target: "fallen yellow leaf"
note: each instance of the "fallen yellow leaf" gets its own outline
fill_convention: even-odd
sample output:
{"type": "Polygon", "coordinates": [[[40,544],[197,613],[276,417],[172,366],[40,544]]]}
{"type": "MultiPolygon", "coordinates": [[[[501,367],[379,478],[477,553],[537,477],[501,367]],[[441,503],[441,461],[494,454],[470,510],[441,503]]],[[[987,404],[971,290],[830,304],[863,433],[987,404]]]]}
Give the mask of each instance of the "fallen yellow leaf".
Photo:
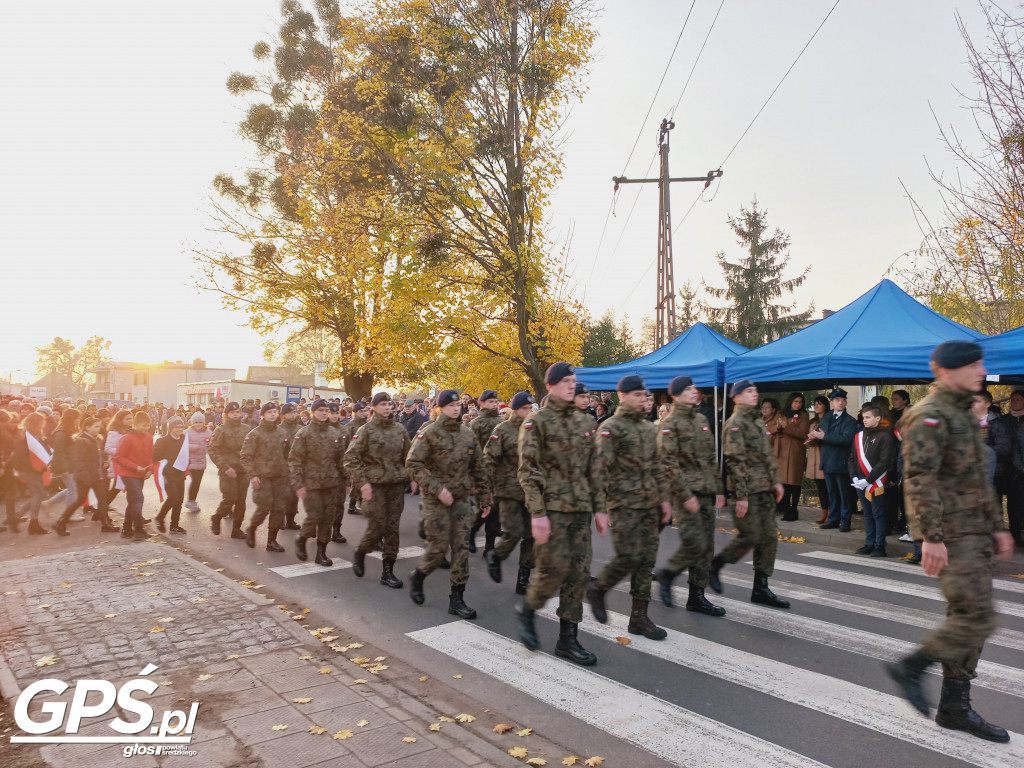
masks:
{"type": "Polygon", "coordinates": [[[50,666],[57,663],[57,655],[48,655],[42,657],[35,662],[36,667],[50,666]]]}
{"type": "MultiPolygon", "coordinates": [[[[319,735],[323,734],[327,732],[327,728],[317,725],[312,725],[307,731],[312,734],[319,735]]],[[[337,738],[338,734],[335,734],[335,738],[337,738]]]]}
{"type": "Polygon", "coordinates": [[[156,625],[158,626],[154,626],[150,633],[157,633],[165,631],[163,627],[156,625]]]}
{"type": "Polygon", "coordinates": [[[435,732],[439,731],[443,728],[441,723],[434,723],[430,725],[429,724],[428,729],[435,732]]]}
{"type": "Polygon", "coordinates": [[[306,704],[312,702],[312,697],[298,697],[292,699],[293,703],[302,704],[306,704]]]}
{"type": "Polygon", "coordinates": [[[324,675],[328,674],[332,671],[330,667],[323,667],[318,670],[319,673],[324,675]]]}
{"type": "Polygon", "coordinates": [[[615,639],[619,644],[624,645],[628,645],[632,642],[630,638],[622,636],[617,636],[615,639]]]}
{"type": "Polygon", "coordinates": [[[349,649],[357,649],[361,648],[365,645],[364,644],[360,642],[352,642],[347,645],[348,650],[349,649]]]}
{"type": "MultiPolygon", "coordinates": [[[[340,730],[333,735],[333,739],[338,740],[344,740],[350,738],[354,735],[353,731],[346,729],[340,730]]],[[[321,733],[326,732],[326,729],[322,729],[317,732],[321,733]]],[[[309,731],[314,732],[312,728],[309,731]]]]}
{"type": "Polygon", "coordinates": [[[333,636],[320,637],[321,642],[328,643],[332,643],[338,639],[338,636],[333,636]]]}
{"type": "Polygon", "coordinates": [[[362,679],[356,679],[353,683],[358,685],[362,684],[366,684],[368,680],[362,679]]]}
{"type": "Polygon", "coordinates": [[[303,655],[298,657],[300,661],[301,660],[310,660],[314,657],[311,655],[303,655]]]}
{"type": "Polygon", "coordinates": [[[352,662],[358,665],[368,664],[370,661],[369,657],[354,657],[349,659],[352,662]]]}
{"type": "Polygon", "coordinates": [[[306,608],[302,610],[304,614],[308,614],[310,613],[310,609],[306,608]]]}
{"type": "Polygon", "coordinates": [[[420,681],[423,682],[427,681],[429,679],[428,676],[424,675],[419,678],[420,681]]]}
{"type": "Polygon", "coordinates": [[[240,658],[240,654],[232,654],[227,657],[227,659],[231,660],[232,659],[236,659],[240,658]]]}
{"type": "Polygon", "coordinates": [[[161,592],[157,591],[151,591],[146,594],[151,597],[159,596],[161,592]]]}
{"type": "Polygon", "coordinates": [[[539,757],[526,760],[527,765],[542,767],[547,765],[547,761],[542,758],[539,757]]]}
{"type": "Polygon", "coordinates": [[[532,728],[525,728],[517,731],[517,736],[524,737],[532,734],[532,728]]]}
{"type": "Polygon", "coordinates": [[[576,765],[580,760],[576,755],[572,755],[562,759],[562,764],[569,766],[576,765]]]}
{"type": "Polygon", "coordinates": [[[584,761],[584,765],[588,766],[588,768],[596,768],[604,763],[604,758],[599,756],[594,756],[584,761]]]}
{"type": "Polygon", "coordinates": [[[119,614],[115,613],[109,613],[111,614],[107,614],[102,618],[106,619],[110,619],[115,617],[119,614]]]}
{"type": "Polygon", "coordinates": [[[11,596],[19,594],[19,592],[17,591],[6,591],[2,594],[5,596],[11,596]]]}
{"type": "Polygon", "coordinates": [[[159,622],[169,623],[173,622],[176,620],[172,617],[163,617],[157,620],[161,621],[159,622]]]}
{"type": "Polygon", "coordinates": [[[414,737],[404,737],[402,740],[403,743],[416,743],[417,741],[418,740],[414,737]]]}
{"type": "Polygon", "coordinates": [[[193,599],[193,602],[196,603],[208,602],[208,599],[204,597],[197,597],[193,599]]]}
{"type": "Polygon", "coordinates": [[[64,581],[59,585],[63,588],[69,588],[73,585],[71,583],[64,581]]]}
{"type": "Polygon", "coordinates": [[[455,722],[457,721],[453,718],[445,715],[441,715],[438,719],[442,722],[455,722]]]}
{"type": "Polygon", "coordinates": [[[286,724],[277,724],[272,727],[272,730],[276,731],[280,731],[288,728],[289,726],[286,724]]]}
{"type": "Polygon", "coordinates": [[[211,674],[200,674],[197,679],[200,681],[205,681],[209,680],[214,676],[211,674]]]}
{"type": "Polygon", "coordinates": [[[527,756],[528,750],[524,747],[514,747],[508,750],[509,755],[515,758],[523,758],[527,756]]]}
{"type": "Polygon", "coordinates": [[[459,714],[456,718],[458,722],[463,723],[470,723],[476,720],[475,716],[467,714],[459,714]]]}
{"type": "Polygon", "coordinates": [[[1024,579],[1024,573],[1020,574],[1009,574],[1010,577],[1020,579],[1024,579]]]}
{"type": "Polygon", "coordinates": [[[39,607],[42,609],[47,609],[51,608],[51,604],[43,604],[39,607]]]}
{"type": "Polygon", "coordinates": [[[174,683],[170,680],[160,681],[159,685],[164,686],[170,686],[174,683]]]}
{"type": "Polygon", "coordinates": [[[504,723],[500,723],[493,727],[492,731],[497,734],[503,734],[514,729],[516,727],[510,724],[504,723]]]}
{"type": "Polygon", "coordinates": [[[140,576],[149,577],[147,576],[152,576],[155,574],[152,572],[141,572],[141,571],[136,573],[136,575],[140,576]]]}
{"type": "Polygon", "coordinates": [[[455,674],[457,675],[453,675],[453,679],[462,679],[464,675],[460,674],[455,674]]]}
{"type": "Polygon", "coordinates": [[[217,572],[222,572],[226,569],[222,568],[219,568],[214,570],[217,572]]]}
{"type": "Polygon", "coordinates": [[[385,656],[379,656],[374,658],[375,663],[376,662],[381,662],[385,661],[387,657],[385,656]]]}
{"type": "Polygon", "coordinates": [[[362,719],[356,722],[357,727],[365,727],[365,726],[370,724],[370,720],[362,719]]]}

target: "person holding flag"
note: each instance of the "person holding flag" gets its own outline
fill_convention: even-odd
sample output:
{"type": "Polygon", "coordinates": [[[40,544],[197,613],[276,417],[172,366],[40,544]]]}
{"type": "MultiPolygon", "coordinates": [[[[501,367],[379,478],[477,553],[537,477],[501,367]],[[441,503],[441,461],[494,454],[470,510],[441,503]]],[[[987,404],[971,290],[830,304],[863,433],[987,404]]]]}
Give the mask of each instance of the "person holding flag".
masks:
{"type": "Polygon", "coordinates": [[[158,439],[155,443],[153,451],[154,467],[154,479],[161,499],[163,503],[156,517],[156,525],[159,532],[166,532],[165,521],[168,512],[171,513],[170,533],[183,534],[187,531],[179,525],[185,490],[185,481],[190,459],[190,441],[185,435],[185,422],[181,417],[173,416],[167,422],[168,434],[158,439]]]}
{"type": "Polygon", "coordinates": [[[86,502],[97,510],[95,519],[100,520],[102,532],[115,532],[120,529],[112,523],[108,515],[107,488],[103,439],[100,436],[103,424],[98,417],[86,417],[83,422],[81,431],[71,440],[69,466],[74,476],[76,492],[69,502],[62,516],[53,527],[54,532],[61,536],[71,535],[66,531],[66,526],[73,513],[86,502]]]}
{"type": "Polygon", "coordinates": [[[143,410],[134,414],[133,428],[126,433],[118,443],[112,464],[120,484],[124,486],[127,498],[127,503],[121,536],[126,539],[145,540],[149,535],[144,526],[145,522],[142,515],[144,499],[143,487],[145,479],[152,475],[153,455],[153,436],[150,430],[152,421],[149,415],[143,410]]]}
{"type": "Polygon", "coordinates": [[[42,535],[50,532],[41,526],[38,519],[45,492],[45,487],[50,481],[50,466],[52,459],[52,452],[46,442],[43,432],[45,425],[45,416],[37,412],[32,412],[25,416],[19,427],[15,448],[14,465],[18,475],[29,491],[30,499],[29,509],[30,521],[28,531],[29,535],[42,535]]]}
{"type": "Polygon", "coordinates": [[[855,553],[874,557],[885,557],[887,524],[885,499],[881,498],[890,472],[894,469],[896,452],[894,437],[888,429],[881,426],[882,416],[880,408],[874,405],[866,405],[861,412],[865,429],[856,433],[848,462],[849,473],[852,479],[852,485],[857,491],[863,511],[866,536],[865,545],[855,553]]]}

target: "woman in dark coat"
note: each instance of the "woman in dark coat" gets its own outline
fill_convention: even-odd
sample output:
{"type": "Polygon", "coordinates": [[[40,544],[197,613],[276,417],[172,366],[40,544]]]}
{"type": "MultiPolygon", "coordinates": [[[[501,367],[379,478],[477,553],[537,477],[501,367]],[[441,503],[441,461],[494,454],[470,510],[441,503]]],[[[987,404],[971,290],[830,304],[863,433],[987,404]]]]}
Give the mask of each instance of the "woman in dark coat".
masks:
{"type": "Polygon", "coordinates": [[[804,396],[798,392],[792,392],[788,397],[781,411],[768,427],[775,437],[773,449],[784,488],[783,500],[778,504],[784,521],[798,521],[798,511],[797,506],[800,498],[806,463],[806,448],[804,444],[808,436],[810,425],[810,418],[804,407],[804,396]]]}
{"type": "Polygon", "coordinates": [[[81,432],[73,438],[71,452],[71,461],[77,493],[69,501],[62,516],[54,526],[54,531],[61,536],[69,535],[65,527],[74,512],[88,500],[89,490],[93,491],[99,505],[95,514],[101,522],[103,532],[117,532],[119,528],[113,525],[108,516],[106,499],[107,489],[104,448],[100,435],[103,425],[99,418],[86,417],[81,432]]]}

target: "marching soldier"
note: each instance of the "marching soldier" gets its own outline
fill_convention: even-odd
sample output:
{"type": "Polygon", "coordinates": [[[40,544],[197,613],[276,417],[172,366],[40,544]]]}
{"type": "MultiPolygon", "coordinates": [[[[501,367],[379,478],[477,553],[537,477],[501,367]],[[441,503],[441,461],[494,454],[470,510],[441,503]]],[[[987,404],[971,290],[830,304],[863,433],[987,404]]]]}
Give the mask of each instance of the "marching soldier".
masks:
{"type": "Polygon", "coordinates": [[[981,390],[987,372],[982,362],[982,348],[971,341],[951,341],[938,345],[931,356],[931,368],[936,378],[929,394],[906,412],[899,424],[904,461],[903,479],[905,501],[914,539],[923,540],[921,565],[928,576],[937,576],[947,601],[946,620],[913,654],[886,667],[912,705],[927,717],[930,709],[921,685],[921,678],[932,663],[941,662],[943,671],[941,696],[935,720],[940,727],[962,730],[983,739],[1003,743],[1010,741],[1006,730],[984,720],[970,705],[970,690],[984,642],[997,626],[991,587],[994,559],[1007,560],[1013,555],[1013,538],[1005,528],[1002,510],[987,476],[985,448],[976,417],[969,412],[974,394],[981,390]]]}
{"type": "Polygon", "coordinates": [[[306,540],[316,537],[317,551],[314,563],[329,567],[333,562],[326,556],[326,547],[330,540],[333,512],[332,504],[342,477],[342,466],[341,439],[329,425],[329,409],[327,401],[321,398],[311,404],[312,419],[308,425],[300,429],[293,439],[288,460],[292,486],[298,498],[304,501],[305,518],[296,541],[296,555],[300,561],[307,561],[306,540]]]}
{"type": "MultiPolygon", "coordinates": [[[[332,518],[331,535],[330,541],[334,543],[346,543],[347,539],[340,531],[345,512],[345,499],[348,488],[348,473],[343,471],[340,483],[330,504],[332,518]]],[[[339,403],[328,401],[328,423],[330,428],[339,439],[341,456],[344,456],[354,432],[351,428],[352,421],[345,424],[341,424],[341,407],[339,403]]],[[[356,492],[354,487],[352,491],[353,497],[356,492]]],[[[359,426],[366,422],[364,418],[359,426]]]]}
{"type": "MultiPolygon", "coordinates": [[[[298,407],[293,403],[285,403],[280,406],[280,427],[284,436],[284,451],[286,460],[289,454],[292,442],[299,429],[303,426],[298,417],[298,407]]],[[[289,488],[285,509],[285,520],[284,529],[299,530],[301,526],[294,521],[298,511],[298,499],[290,485],[290,479],[288,480],[289,488]]]]}
{"type": "MultiPolygon", "coordinates": [[[[348,515],[359,515],[360,511],[356,506],[361,496],[359,489],[352,477],[347,474],[342,477],[342,485],[336,522],[338,528],[337,535],[343,543],[346,539],[339,533],[345,511],[344,507],[345,499],[345,490],[349,487],[348,498],[348,515]]],[[[365,404],[358,400],[353,406],[352,418],[342,428],[344,433],[346,450],[356,432],[367,423],[369,416],[365,404]]]]}
{"type": "Polygon", "coordinates": [[[719,573],[724,564],[737,562],[753,547],[755,578],[750,602],[788,609],[789,602],[776,596],[768,587],[767,580],[773,573],[777,547],[778,531],[775,515],[775,505],[782,497],[784,490],[776,463],[758,408],[758,390],[751,380],[742,380],[733,384],[729,392],[735,404],[734,414],[725,422],[723,448],[727,469],[728,487],[734,498],[734,525],[740,532],[710,563],[709,584],[719,595],[722,590],[719,573]]]}
{"type": "Polygon", "coordinates": [[[602,471],[615,555],[588,588],[587,595],[595,619],[603,625],[608,620],[604,595],[628,575],[631,580],[632,604],[627,632],[658,640],[665,639],[667,632],[656,625],[648,616],[653,568],[656,560],[660,529],[659,520],[664,523],[671,521],[672,511],[664,469],[659,459],[657,429],[645,416],[647,393],[643,380],[637,374],[622,377],[617,386],[620,404],[615,414],[598,428],[596,447],[602,471]]]}
{"type": "Polygon", "coordinates": [[[576,383],[574,366],[566,362],[557,362],[547,369],[545,379],[548,393],[544,407],[526,418],[519,432],[519,479],[530,515],[538,574],[531,581],[519,611],[518,637],[530,651],[541,647],[535,628],[535,614],[554,594],[559,593],[560,630],[555,654],[588,667],[596,663],[596,657],[578,642],[578,625],[583,615],[582,603],[591,565],[591,516],[602,536],[608,527],[599,465],[592,436],[593,424],[573,403],[576,383]]]}
{"type": "Polygon", "coordinates": [[[256,512],[250,520],[245,543],[251,548],[255,547],[256,530],[269,515],[269,523],[266,550],[283,553],[284,549],[276,540],[279,530],[283,527],[287,498],[292,495],[289,481],[287,460],[290,438],[282,427],[278,426],[279,412],[277,403],[269,402],[261,406],[258,426],[251,430],[245,438],[240,454],[241,463],[250,479],[256,512]]]}
{"type": "Polygon", "coordinates": [[[406,464],[412,479],[420,486],[427,546],[418,566],[410,576],[410,598],[420,606],[425,600],[423,589],[424,578],[441,564],[449,547],[452,551],[450,576],[451,588],[448,612],[466,619],[476,618],[476,611],[464,603],[465,586],[469,578],[467,537],[474,513],[470,500],[475,491],[487,492],[487,480],[478,443],[472,431],[459,420],[460,403],[458,393],[451,388],[439,393],[437,400],[440,411],[435,421],[423,426],[417,434],[409,451],[406,464]]]}
{"type": "Polygon", "coordinates": [[[383,567],[380,583],[391,588],[402,588],[403,582],[394,575],[394,566],[398,557],[400,520],[404,507],[404,490],[408,480],[408,472],[404,464],[410,441],[404,426],[395,422],[392,399],[385,391],[373,395],[371,419],[353,435],[345,455],[344,465],[360,492],[363,502],[363,511],[367,521],[367,528],[354,556],[353,571],[357,577],[363,577],[365,570],[365,557],[383,540],[383,567]]]}
{"type": "MultiPolygon", "coordinates": [[[[479,410],[479,415],[468,424],[476,437],[481,451],[481,455],[489,441],[494,428],[504,421],[498,411],[499,401],[497,392],[491,388],[483,392],[478,400],[479,410]]],[[[485,534],[484,556],[494,548],[496,538],[500,532],[500,522],[498,514],[491,514],[485,517],[479,509],[468,536],[468,549],[470,553],[475,553],[477,549],[475,537],[480,528],[484,526],[485,534]]]]}
{"type": "Polygon", "coordinates": [[[236,402],[229,402],[224,411],[224,420],[213,432],[208,449],[208,455],[218,468],[219,486],[223,498],[211,519],[211,530],[216,535],[220,534],[222,518],[230,516],[232,521],[231,538],[243,539],[247,536],[242,530],[249,480],[240,462],[240,453],[243,442],[250,429],[249,425],[243,423],[241,406],[236,402]]]}
{"type": "Polygon", "coordinates": [[[484,448],[484,460],[490,482],[492,509],[489,516],[500,514],[501,539],[497,546],[485,553],[489,574],[494,581],[500,583],[502,579],[501,565],[520,545],[519,566],[515,592],[525,596],[534,562],[534,545],[530,515],[525,505],[525,497],[517,477],[519,461],[518,450],[518,439],[520,428],[526,418],[531,415],[534,399],[529,392],[516,393],[511,402],[512,413],[507,421],[501,420],[494,429],[484,448]]]}
{"type": "Polygon", "coordinates": [[[654,578],[659,583],[662,602],[672,608],[672,582],[679,573],[688,568],[689,594],[685,609],[715,616],[725,616],[725,609],[709,602],[704,594],[714,547],[715,510],[725,507],[725,497],[717,462],[715,440],[705,417],[697,408],[704,397],[689,376],[678,376],[669,383],[668,393],[674,402],[668,416],[661,421],[658,437],[661,458],[669,484],[673,505],[679,515],[680,547],[664,568],[656,572],[654,578]]]}

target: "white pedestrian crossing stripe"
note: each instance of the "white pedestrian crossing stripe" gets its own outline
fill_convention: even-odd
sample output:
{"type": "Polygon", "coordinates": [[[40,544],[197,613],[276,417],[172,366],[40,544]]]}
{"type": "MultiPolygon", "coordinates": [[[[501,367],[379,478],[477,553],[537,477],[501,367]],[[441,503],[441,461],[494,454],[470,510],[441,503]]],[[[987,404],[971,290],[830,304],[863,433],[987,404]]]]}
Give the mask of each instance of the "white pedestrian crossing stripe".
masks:
{"type": "MultiPolygon", "coordinates": [[[[734,648],[698,638],[669,629],[666,640],[656,641],[633,635],[629,648],[759,692],[890,736],[983,768],[1018,768],[1024,764],[1024,735],[1011,733],[1011,744],[1003,745],[964,738],[963,734],[946,730],[914,711],[902,698],[734,648]]],[[[600,625],[588,617],[580,626],[581,630],[614,642],[616,638],[627,634],[628,617],[608,611],[608,624],[600,625]]],[[[536,613],[557,620],[554,609],[547,607],[536,613]]]]}
{"type": "Polygon", "coordinates": [[[496,678],[503,682],[591,725],[611,733],[673,765],[706,768],[739,768],[747,766],[770,766],[774,768],[823,768],[823,764],[796,753],[587,670],[542,653],[530,653],[519,643],[466,622],[454,622],[409,633],[408,637],[496,678]]]}
{"type": "MultiPolygon", "coordinates": [[[[855,585],[945,602],[945,598],[938,588],[856,573],[849,571],[827,568],[779,559],[775,564],[775,570],[799,574],[832,581],[837,581],[850,585],[855,585]]],[[[1024,617],[1024,606],[1002,601],[994,601],[996,612],[1010,616],[1024,617]]]]}
{"type": "MultiPolygon", "coordinates": [[[[353,562],[331,556],[332,566],[320,566],[313,562],[300,563],[283,566],[272,567],[267,570],[285,578],[291,578],[325,572],[351,568],[353,562]]],[[[401,547],[398,552],[398,559],[403,559],[421,556],[424,551],[423,547],[401,547]]],[[[382,553],[378,552],[368,553],[368,558],[382,559],[382,553]]]]}
{"type": "MultiPolygon", "coordinates": [[[[922,576],[926,575],[918,567],[888,559],[824,552],[802,552],[799,556],[861,566],[882,570],[897,572],[912,576],[922,576]]],[[[992,580],[994,589],[1024,594],[1024,581],[1016,582],[996,578],[992,580]]]]}

